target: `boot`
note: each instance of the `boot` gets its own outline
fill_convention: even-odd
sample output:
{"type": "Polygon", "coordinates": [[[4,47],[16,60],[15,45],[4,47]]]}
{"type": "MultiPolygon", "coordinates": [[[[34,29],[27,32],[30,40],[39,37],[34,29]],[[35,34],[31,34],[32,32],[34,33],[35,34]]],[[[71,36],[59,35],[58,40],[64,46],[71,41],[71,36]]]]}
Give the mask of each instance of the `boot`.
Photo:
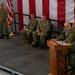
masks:
{"type": "Polygon", "coordinates": [[[5,34],[4,37],[5,35],[8,40],[9,38],[9,34],[5,34]]]}
{"type": "Polygon", "coordinates": [[[3,33],[0,37],[0,39],[4,38],[4,37],[3,33]]]}
{"type": "Polygon", "coordinates": [[[24,42],[25,45],[27,41],[27,40],[25,37],[24,42]]]}
{"type": "Polygon", "coordinates": [[[39,43],[38,42],[34,42],[33,40],[32,45],[34,47],[38,47],[39,45],[39,43]]]}
{"type": "Polygon", "coordinates": [[[30,40],[28,40],[27,39],[26,44],[29,44],[30,42],[30,40]]]}
{"type": "Polygon", "coordinates": [[[41,49],[42,49],[46,46],[43,44],[42,44],[38,47],[41,49]]]}

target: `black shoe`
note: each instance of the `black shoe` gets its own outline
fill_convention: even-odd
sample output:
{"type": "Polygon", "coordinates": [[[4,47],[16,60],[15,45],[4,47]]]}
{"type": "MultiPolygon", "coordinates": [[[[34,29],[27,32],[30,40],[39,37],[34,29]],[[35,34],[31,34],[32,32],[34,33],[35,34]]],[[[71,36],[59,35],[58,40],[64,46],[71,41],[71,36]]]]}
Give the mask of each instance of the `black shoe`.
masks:
{"type": "Polygon", "coordinates": [[[8,40],[9,38],[8,34],[7,36],[6,36],[8,40]]]}
{"type": "Polygon", "coordinates": [[[38,47],[41,49],[43,49],[45,47],[44,44],[42,44],[38,47]]]}
{"type": "Polygon", "coordinates": [[[39,45],[39,43],[37,42],[32,42],[32,46],[34,47],[38,47],[39,45]]]}
{"type": "Polygon", "coordinates": [[[5,34],[4,36],[8,39],[9,39],[9,34],[5,34]]]}
{"type": "Polygon", "coordinates": [[[2,35],[1,34],[0,39],[4,38],[4,35],[2,35]]]}

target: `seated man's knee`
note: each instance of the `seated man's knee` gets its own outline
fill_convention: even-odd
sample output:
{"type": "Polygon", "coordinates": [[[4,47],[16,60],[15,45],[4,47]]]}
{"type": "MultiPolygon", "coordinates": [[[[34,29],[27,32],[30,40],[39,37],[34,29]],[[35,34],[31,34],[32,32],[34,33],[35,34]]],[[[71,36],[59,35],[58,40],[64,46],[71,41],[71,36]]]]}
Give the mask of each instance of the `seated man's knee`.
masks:
{"type": "Polygon", "coordinates": [[[22,34],[22,31],[20,31],[20,34],[22,34]]]}
{"type": "Polygon", "coordinates": [[[40,39],[41,43],[45,43],[46,37],[46,35],[45,34],[41,34],[40,37],[40,39]]]}
{"type": "Polygon", "coordinates": [[[33,36],[37,35],[37,32],[35,30],[32,34],[33,36]]]}
{"type": "Polygon", "coordinates": [[[32,36],[33,31],[28,31],[26,34],[26,36],[31,37],[29,36],[33,37],[32,36]]]}
{"type": "Polygon", "coordinates": [[[27,31],[26,36],[30,36],[30,33],[28,32],[27,31]]]}
{"type": "Polygon", "coordinates": [[[47,37],[47,35],[43,33],[42,33],[40,37],[44,37],[43,38],[47,37]]]}
{"type": "Polygon", "coordinates": [[[20,34],[24,34],[25,32],[26,31],[22,30],[21,29],[20,34]]]}

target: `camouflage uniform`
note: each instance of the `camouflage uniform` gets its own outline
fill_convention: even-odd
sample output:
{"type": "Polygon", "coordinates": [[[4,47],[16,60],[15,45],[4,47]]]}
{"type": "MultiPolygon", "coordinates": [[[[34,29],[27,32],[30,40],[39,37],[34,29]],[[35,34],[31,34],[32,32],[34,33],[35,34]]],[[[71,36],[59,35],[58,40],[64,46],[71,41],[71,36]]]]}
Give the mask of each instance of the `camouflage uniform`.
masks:
{"type": "Polygon", "coordinates": [[[71,29],[69,30],[67,30],[62,34],[57,37],[56,40],[60,40],[58,41],[63,40],[67,43],[73,43],[75,39],[75,35],[73,30],[71,29]]]}
{"type": "MultiPolygon", "coordinates": [[[[62,34],[55,39],[57,40],[61,40],[62,39],[67,43],[71,43],[73,45],[69,48],[68,52],[70,53],[75,52],[75,41],[74,43],[75,39],[75,30],[74,32],[75,29],[71,28],[68,32],[67,30],[64,34],[62,34]]],[[[71,67],[75,67],[75,54],[73,54],[69,56],[69,63],[71,67]]],[[[74,71],[75,73],[75,70],[74,71]]]]}
{"type": "Polygon", "coordinates": [[[32,35],[33,31],[35,31],[37,26],[38,21],[35,19],[30,19],[29,23],[27,27],[28,30],[29,28],[29,31],[23,30],[20,32],[24,39],[26,39],[30,40],[32,35]]]}
{"type": "Polygon", "coordinates": [[[47,33],[50,31],[50,27],[49,22],[48,20],[43,21],[45,22],[41,21],[40,22],[37,26],[37,30],[34,32],[33,33],[33,42],[36,43],[40,41],[41,44],[45,44],[45,38],[47,37],[47,33]],[[40,34],[42,35],[38,36],[38,32],[42,33],[40,34]],[[39,39],[39,37],[40,37],[40,38],[39,39]]]}
{"type": "MultiPolygon", "coordinates": [[[[69,56],[69,65],[73,68],[75,68],[75,53],[70,55],[69,56]]],[[[75,40],[72,44],[72,46],[70,47],[68,52],[70,53],[75,52],[75,40]]],[[[75,69],[73,71],[75,74],[75,69]]]]}
{"type": "Polygon", "coordinates": [[[72,27],[71,29],[75,32],[75,25],[73,26],[72,27]]]}
{"type": "Polygon", "coordinates": [[[7,11],[4,7],[3,9],[0,9],[0,19],[2,19],[0,22],[0,36],[4,35],[2,34],[8,35],[8,25],[6,17],[7,19],[7,11]]]}
{"type": "MultiPolygon", "coordinates": [[[[69,57],[69,63],[72,68],[75,68],[75,53],[73,55],[72,53],[69,57]]],[[[73,45],[69,48],[69,53],[75,52],[75,41],[71,44],[73,45]]],[[[74,32],[75,35],[75,26],[72,26],[72,29],[74,32]]],[[[75,69],[73,71],[75,74],[75,69]]]]}

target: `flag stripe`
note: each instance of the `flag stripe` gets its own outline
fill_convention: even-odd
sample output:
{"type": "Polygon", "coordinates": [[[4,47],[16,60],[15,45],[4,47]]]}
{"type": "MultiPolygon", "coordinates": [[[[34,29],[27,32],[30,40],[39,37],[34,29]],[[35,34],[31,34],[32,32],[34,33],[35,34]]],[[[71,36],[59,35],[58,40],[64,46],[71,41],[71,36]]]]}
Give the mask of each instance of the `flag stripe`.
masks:
{"type": "Polygon", "coordinates": [[[75,19],[75,0],[74,1],[74,21],[75,19]]]}
{"type": "Polygon", "coordinates": [[[74,0],[66,0],[66,21],[71,22],[73,22],[74,18],[74,0]]]}
{"type": "MultiPolygon", "coordinates": [[[[49,3],[49,14],[51,15],[49,15],[51,19],[57,20],[57,0],[50,0],[49,3]]],[[[54,24],[54,30],[58,31],[57,30],[57,22],[56,21],[52,21],[50,22],[54,24]]]]}
{"type": "MultiPolygon", "coordinates": [[[[18,11],[19,13],[23,13],[22,1],[23,0],[17,0],[18,4],[18,11]]],[[[18,19],[20,24],[23,24],[23,16],[22,15],[18,15],[18,19]]],[[[20,32],[23,28],[23,26],[21,25],[19,25],[19,30],[20,32]]]]}
{"type": "Polygon", "coordinates": [[[57,20],[57,0],[50,0],[49,5],[50,9],[49,7],[50,13],[50,18],[53,19],[57,20]]]}
{"type": "Polygon", "coordinates": [[[46,15],[47,18],[49,18],[49,0],[42,0],[42,11],[44,15],[46,15]]]}
{"type": "Polygon", "coordinates": [[[12,23],[14,16],[13,5],[13,1],[11,0],[7,0],[7,7],[8,15],[7,19],[8,23],[8,26],[11,26],[12,24],[12,23]]]}
{"type": "MultiPolygon", "coordinates": [[[[18,8],[19,12],[22,12],[24,14],[35,14],[37,16],[41,17],[43,13],[44,14],[45,14],[47,18],[50,18],[56,20],[64,21],[73,22],[73,21],[75,18],[75,0],[17,0],[18,2],[18,8]]],[[[23,16],[19,17],[20,21],[18,22],[23,22],[24,24],[28,24],[29,20],[29,17],[26,16],[23,16]]],[[[52,23],[56,26],[61,26],[65,25],[63,23],[55,21],[52,21],[52,23]]],[[[20,31],[22,29],[20,26],[20,31]]],[[[56,30],[56,28],[55,26],[55,30],[56,30]]],[[[39,19],[38,20],[39,22],[39,19]]]]}
{"type": "Polygon", "coordinates": [[[36,15],[36,9],[35,0],[29,0],[29,8],[30,14],[32,14],[36,15]]]}
{"type": "Polygon", "coordinates": [[[35,0],[36,4],[36,16],[40,16],[38,17],[42,16],[42,0],[35,0]]]}
{"type": "MultiPolygon", "coordinates": [[[[65,0],[57,0],[57,4],[58,2],[57,6],[58,4],[57,8],[58,12],[57,10],[58,15],[57,13],[57,19],[61,21],[65,21],[65,0]]],[[[63,23],[59,23],[58,21],[58,26],[63,26],[65,24],[63,23]]]]}
{"type": "MultiPolygon", "coordinates": [[[[29,7],[29,0],[22,0],[23,6],[23,13],[26,14],[30,14],[29,7]],[[25,6],[24,7],[24,5],[25,5],[25,6]]],[[[25,16],[24,14],[23,19],[23,23],[27,25],[28,25],[29,21],[29,16],[25,16]]],[[[25,26],[24,27],[25,29],[25,26]]]]}

